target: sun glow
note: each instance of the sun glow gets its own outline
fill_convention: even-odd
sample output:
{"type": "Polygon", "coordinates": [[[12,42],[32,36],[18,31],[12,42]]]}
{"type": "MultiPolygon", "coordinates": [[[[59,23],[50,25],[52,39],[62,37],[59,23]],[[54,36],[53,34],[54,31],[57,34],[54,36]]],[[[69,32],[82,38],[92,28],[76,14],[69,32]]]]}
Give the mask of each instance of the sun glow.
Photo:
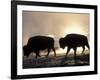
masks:
{"type": "Polygon", "coordinates": [[[63,36],[67,36],[65,35],[72,33],[79,34],[83,34],[84,36],[85,33],[83,29],[82,28],[82,27],[76,25],[74,26],[67,27],[67,28],[63,30],[63,36]]]}
{"type": "Polygon", "coordinates": [[[50,34],[48,35],[47,36],[54,38],[54,35],[50,34]]]}

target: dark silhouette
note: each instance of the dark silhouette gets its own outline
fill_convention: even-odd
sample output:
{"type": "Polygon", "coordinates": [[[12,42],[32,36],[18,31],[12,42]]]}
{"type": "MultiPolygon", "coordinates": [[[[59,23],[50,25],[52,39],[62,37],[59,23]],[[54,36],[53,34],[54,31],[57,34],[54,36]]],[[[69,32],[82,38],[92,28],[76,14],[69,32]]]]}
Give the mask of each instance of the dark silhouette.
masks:
{"type": "Polygon", "coordinates": [[[27,46],[26,44],[23,48],[23,51],[25,56],[30,56],[28,55],[32,52],[35,52],[36,56],[37,59],[37,56],[40,56],[39,52],[41,51],[39,50],[43,50],[47,49],[48,50],[47,57],[49,54],[51,48],[54,52],[54,53],[56,57],[56,54],[54,46],[54,39],[50,37],[44,36],[34,36],[36,37],[31,37],[28,41],[27,46]]]}
{"type": "Polygon", "coordinates": [[[74,49],[75,58],[76,56],[77,47],[82,47],[83,49],[82,54],[84,52],[85,48],[86,45],[89,50],[89,46],[87,37],[83,35],[77,34],[70,34],[66,35],[64,38],[60,38],[59,41],[60,47],[64,49],[67,45],[68,49],[66,53],[66,57],[72,47],[73,51],[74,49]]]}

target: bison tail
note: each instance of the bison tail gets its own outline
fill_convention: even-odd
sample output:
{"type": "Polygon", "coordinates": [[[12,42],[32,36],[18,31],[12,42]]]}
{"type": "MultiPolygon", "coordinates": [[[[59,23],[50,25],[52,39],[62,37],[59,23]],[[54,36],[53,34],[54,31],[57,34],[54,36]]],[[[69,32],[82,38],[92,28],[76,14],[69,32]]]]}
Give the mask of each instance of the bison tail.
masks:
{"type": "Polygon", "coordinates": [[[89,44],[85,45],[89,48],[87,49],[90,49],[89,44]]]}
{"type": "Polygon", "coordinates": [[[86,45],[89,50],[90,48],[88,41],[88,38],[86,41],[86,45]]]}

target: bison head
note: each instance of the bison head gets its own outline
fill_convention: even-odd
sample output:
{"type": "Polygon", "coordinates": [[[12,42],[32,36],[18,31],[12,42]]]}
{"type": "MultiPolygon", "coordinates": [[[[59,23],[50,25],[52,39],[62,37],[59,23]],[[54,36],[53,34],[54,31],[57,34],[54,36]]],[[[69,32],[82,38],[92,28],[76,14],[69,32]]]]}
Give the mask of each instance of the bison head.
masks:
{"type": "Polygon", "coordinates": [[[24,57],[25,56],[27,56],[28,57],[30,53],[30,50],[28,46],[26,44],[23,48],[24,57]]]}
{"type": "Polygon", "coordinates": [[[65,46],[65,42],[64,38],[60,38],[59,42],[60,46],[60,48],[63,48],[64,50],[65,46]]]}

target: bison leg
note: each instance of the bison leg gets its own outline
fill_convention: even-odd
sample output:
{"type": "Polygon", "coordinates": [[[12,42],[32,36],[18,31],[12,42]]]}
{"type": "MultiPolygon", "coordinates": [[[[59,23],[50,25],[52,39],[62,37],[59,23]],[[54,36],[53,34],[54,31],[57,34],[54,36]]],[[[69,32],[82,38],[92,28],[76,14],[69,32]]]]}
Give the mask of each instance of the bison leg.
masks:
{"type": "Polygon", "coordinates": [[[82,46],[83,50],[82,53],[82,55],[85,49],[85,46],[82,46]]]}
{"type": "Polygon", "coordinates": [[[76,54],[77,48],[73,48],[75,56],[76,58],[76,54]]]}
{"type": "Polygon", "coordinates": [[[90,49],[89,44],[86,45],[88,49],[90,49]]]}
{"type": "Polygon", "coordinates": [[[48,48],[48,52],[46,56],[47,58],[50,52],[50,48],[48,48]]]}
{"type": "Polygon", "coordinates": [[[74,52],[75,57],[74,55],[75,62],[76,64],[77,57],[76,59],[76,54],[77,48],[73,48],[74,52]]]}
{"type": "Polygon", "coordinates": [[[38,57],[36,52],[36,59],[38,57]]]}
{"type": "Polygon", "coordinates": [[[66,57],[67,56],[71,48],[69,46],[68,49],[66,53],[66,57]]]}
{"type": "Polygon", "coordinates": [[[52,50],[54,51],[54,56],[56,56],[56,52],[53,46],[52,50]]]}
{"type": "Polygon", "coordinates": [[[36,59],[39,55],[40,58],[39,51],[36,51],[36,59]]]}
{"type": "Polygon", "coordinates": [[[77,59],[76,54],[77,56],[76,51],[77,53],[77,47],[72,49],[74,50],[74,54],[75,55],[74,58],[75,64],[77,64],[77,59]]]}

